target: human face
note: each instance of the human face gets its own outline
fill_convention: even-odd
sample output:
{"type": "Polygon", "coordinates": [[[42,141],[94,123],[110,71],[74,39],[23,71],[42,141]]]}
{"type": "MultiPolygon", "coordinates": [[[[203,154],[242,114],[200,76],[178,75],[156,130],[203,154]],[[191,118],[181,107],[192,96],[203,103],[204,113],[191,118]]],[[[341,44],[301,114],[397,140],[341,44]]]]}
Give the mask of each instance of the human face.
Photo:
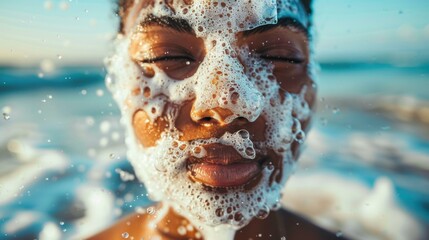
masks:
{"type": "Polygon", "coordinates": [[[110,59],[108,82],[121,109],[128,136],[126,142],[129,148],[128,155],[138,177],[143,181],[154,200],[162,200],[193,222],[209,225],[230,224],[236,226],[242,226],[255,216],[262,218],[268,215],[270,209],[279,207],[280,191],[292,170],[308,125],[315,96],[315,91],[309,68],[310,60],[306,23],[300,4],[295,1],[279,1],[277,5],[266,2],[252,3],[236,1],[211,2],[207,1],[179,2],[174,4],[154,3],[145,6],[145,1],[141,1],[130,12],[126,22],[125,34],[118,41],[116,54],[110,59]]]}

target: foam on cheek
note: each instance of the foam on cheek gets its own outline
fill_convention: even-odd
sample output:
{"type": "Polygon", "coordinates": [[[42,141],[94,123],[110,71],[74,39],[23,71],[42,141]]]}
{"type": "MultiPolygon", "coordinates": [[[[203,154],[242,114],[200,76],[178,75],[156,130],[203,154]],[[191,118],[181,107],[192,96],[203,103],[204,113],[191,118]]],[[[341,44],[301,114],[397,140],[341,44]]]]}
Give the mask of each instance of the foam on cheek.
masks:
{"type": "Polygon", "coordinates": [[[279,85],[273,74],[273,66],[255,57],[251,57],[247,49],[238,49],[234,44],[236,32],[252,28],[261,24],[275,23],[277,11],[283,14],[285,10],[278,11],[274,1],[262,1],[249,3],[244,1],[219,1],[216,6],[210,1],[194,1],[195,5],[175,4],[173,13],[165,4],[156,3],[153,8],[142,10],[141,18],[150,13],[180,17],[188,20],[198,35],[204,39],[207,53],[195,74],[191,77],[179,81],[170,78],[153,64],[139,66],[131,60],[129,54],[130,36],[119,38],[116,44],[116,52],[107,62],[109,74],[106,81],[121,109],[122,121],[126,128],[127,136],[128,156],[138,177],[144,182],[151,197],[156,201],[165,201],[194,224],[201,227],[207,240],[221,228],[236,229],[246,225],[253,217],[264,218],[268,216],[270,209],[278,208],[281,188],[295,167],[290,148],[292,141],[302,142],[305,137],[299,122],[310,117],[310,109],[305,99],[306,87],[298,94],[285,93],[283,102],[279,96],[279,85]],[[283,158],[283,175],[279,182],[269,182],[274,170],[269,164],[262,171],[261,180],[255,188],[246,191],[242,188],[232,188],[221,194],[208,191],[200,184],[190,180],[186,167],[186,159],[192,156],[202,159],[206,153],[203,144],[218,143],[234,147],[244,158],[254,159],[259,149],[272,149],[283,158]],[[241,116],[253,122],[260,116],[266,120],[266,141],[262,143],[253,143],[249,137],[249,132],[244,129],[231,133],[227,132],[221,138],[199,139],[191,141],[179,141],[181,133],[173,126],[179,109],[166,107],[167,101],[179,105],[188,100],[194,100],[194,110],[204,110],[219,107],[229,109],[233,114],[223,121],[228,123],[241,116]],[[143,148],[135,137],[132,125],[132,116],[138,109],[143,109],[153,123],[159,117],[163,117],[170,127],[162,136],[155,147],[143,148]],[[238,60],[240,55],[243,62],[238,60]]]}

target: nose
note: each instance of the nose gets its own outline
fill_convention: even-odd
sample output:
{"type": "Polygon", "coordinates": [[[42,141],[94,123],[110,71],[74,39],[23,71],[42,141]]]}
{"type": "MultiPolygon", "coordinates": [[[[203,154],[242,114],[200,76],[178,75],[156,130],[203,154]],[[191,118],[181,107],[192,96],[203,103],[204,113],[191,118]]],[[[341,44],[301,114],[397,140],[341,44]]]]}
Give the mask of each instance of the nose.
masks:
{"type": "Polygon", "coordinates": [[[197,80],[195,91],[195,100],[192,107],[191,113],[191,117],[194,122],[206,125],[217,124],[224,125],[235,121],[244,122],[242,121],[254,122],[260,115],[263,108],[263,98],[262,94],[258,89],[255,83],[251,82],[244,72],[244,68],[238,58],[219,50],[215,50],[207,54],[204,60],[201,64],[195,76],[197,80]]]}
{"type": "Polygon", "coordinates": [[[216,107],[211,109],[197,110],[193,106],[191,110],[191,119],[195,122],[203,126],[208,126],[217,125],[222,126],[231,123],[232,121],[237,123],[238,125],[242,125],[248,122],[249,121],[245,118],[240,116],[234,116],[234,113],[230,110],[226,108],[216,107]]]}

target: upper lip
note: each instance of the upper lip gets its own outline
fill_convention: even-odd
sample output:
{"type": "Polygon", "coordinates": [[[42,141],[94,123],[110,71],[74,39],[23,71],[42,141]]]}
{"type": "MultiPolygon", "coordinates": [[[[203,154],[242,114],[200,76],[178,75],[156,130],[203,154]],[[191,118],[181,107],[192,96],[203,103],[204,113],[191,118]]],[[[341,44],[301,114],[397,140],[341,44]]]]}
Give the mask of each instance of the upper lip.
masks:
{"type": "Polygon", "coordinates": [[[255,159],[247,159],[242,156],[231,146],[215,143],[208,144],[201,146],[206,150],[206,154],[203,158],[198,158],[191,155],[188,159],[188,164],[200,163],[204,163],[222,165],[227,165],[239,163],[253,162],[258,161],[259,157],[257,155],[255,159]]]}

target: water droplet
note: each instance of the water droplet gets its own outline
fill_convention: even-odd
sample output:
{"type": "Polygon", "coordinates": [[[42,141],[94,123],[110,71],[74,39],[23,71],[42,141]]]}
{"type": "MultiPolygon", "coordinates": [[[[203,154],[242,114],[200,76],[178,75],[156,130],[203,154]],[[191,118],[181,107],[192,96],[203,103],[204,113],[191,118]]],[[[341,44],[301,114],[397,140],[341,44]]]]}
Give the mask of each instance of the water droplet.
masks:
{"type": "Polygon", "coordinates": [[[3,117],[5,120],[9,120],[10,119],[10,115],[6,113],[3,113],[3,117]]]}
{"type": "Polygon", "coordinates": [[[339,113],[340,111],[340,109],[336,107],[335,106],[332,110],[332,113],[335,114],[339,113]]]}
{"type": "Polygon", "coordinates": [[[156,214],[155,213],[156,211],[154,207],[148,207],[146,210],[146,212],[150,215],[156,214]]]}
{"type": "Polygon", "coordinates": [[[184,236],[185,235],[187,231],[185,227],[183,226],[179,226],[177,230],[178,234],[184,236]]]}
{"type": "Polygon", "coordinates": [[[340,231],[338,231],[336,234],[337,237],[340,237],[344,234],[340,231]]]}
{"type": "Polygon", "coordinates": [[[112,160],[116,158],[116,155],[113,153],[112,152],[109,156],[111,160],[112,158],[112,160]]]}
{"type": "Polygon", "coordinates": [[[104,95],[104,91],[101,89],[97,89],[96,94],[96,95],[100,97],[104,95]]]}
{"type": "Polygon", "coordinates": [[[87,92],[84,88],[82,91],[81,89],[81,94],[84,95],[88,94],[87,93],[87,92]]]}
{"type": "Polygon", "coordinates": [[[287,237],[283,236],[282,235],[281,240],[286,240],[286,238],[287,237]]]}
{"type": "Polygon", "coordinates": [[[106,74],[105,82],[108,89],[113,90],[115,86],[116,82],[115,76],[110,74],[108,74],[107,76],[106,74]]]}
{"type": "Polygon", "coordinates": [[[121,237],[122,235],[122,238],[127,239],[129,237],[129,233],[127,232],[123,232],[125,233],[122,233],[121,237]]]}
{"type": "Polygon", "coordinates": [[[150,78],[154,77],[155,73],[154,69],[148,66],[145,66],[142,68],[142,72],[144,76],[150,78]]]}
{"type": "Polygon", "coordinates": [[[57,55],[57,58],[60,60],[63,58],[62,55],[57,55]]]}
{"type": "Polygon", "coordinates": [[[62,227],[64,224],[64,222],[62,221],[59,223],[62,227]]]}

